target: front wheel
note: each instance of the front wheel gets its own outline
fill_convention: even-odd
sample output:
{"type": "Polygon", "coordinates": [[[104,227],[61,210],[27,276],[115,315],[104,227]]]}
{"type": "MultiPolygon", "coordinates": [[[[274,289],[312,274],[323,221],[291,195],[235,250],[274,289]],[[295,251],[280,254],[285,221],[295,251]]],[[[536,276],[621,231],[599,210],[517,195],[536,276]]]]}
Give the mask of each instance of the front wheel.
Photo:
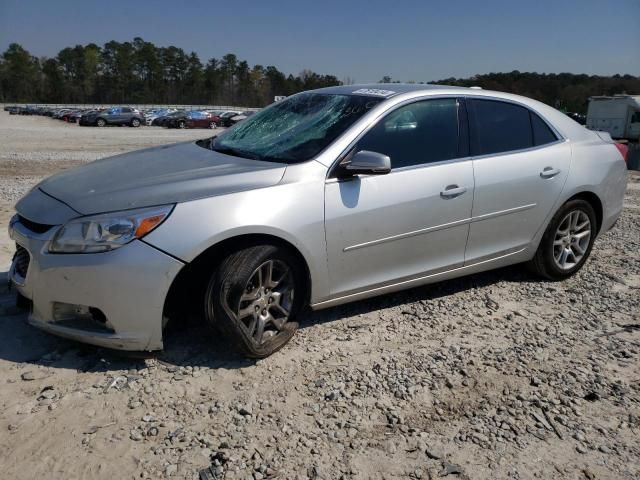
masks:
{"type": "Polygon", "coordinates": [[[209,125],[209,129],[216,129],[217,127],[216,123],[214,122],[210,122],[209,125]]]}
{"type": "Polygon", "coordinates": [[[212,276],[208,284],[205,297],[205,313],[209,324],[220,329],[236,348],[250,358],[263,358],[269,356],[284,346],[293,336],[298,327],[295,317],[302,307],[304,296],[303,272],[296,258],[284,249],[273,245],[258,245],[241,250],[227,257],[212,276]]]}
{"type": "Polygon", "coordinates": [[[139,119],[134,118],[133,120],[132,118],[131,125],[133,127],[139,127],[140,125],[141,124],[139,119]]]}
{"type": "Polygon", "coordinates": [[[531,262],[531,266],[539,275],[552,280],[561,280],[571,276],[581,269],[589,256],[597,233],[597,225],[595,212],[591,204],[584,200],[576,199],[568,202],[561,207],[551,220],[544,234],[537,251],[531,262]]]}
{"type": "Polygon", "coordinates": [[[96,125],[99,127],[103,127],[106,126],[106,121],[103,119],[101,118],[96,121],[96,125]]]}
{"type": "Polygon", "coordinates": [[[183,129],[184,129],[186,125],[185,121],[180,120],[178,124],[178,128],[183,129]]]}

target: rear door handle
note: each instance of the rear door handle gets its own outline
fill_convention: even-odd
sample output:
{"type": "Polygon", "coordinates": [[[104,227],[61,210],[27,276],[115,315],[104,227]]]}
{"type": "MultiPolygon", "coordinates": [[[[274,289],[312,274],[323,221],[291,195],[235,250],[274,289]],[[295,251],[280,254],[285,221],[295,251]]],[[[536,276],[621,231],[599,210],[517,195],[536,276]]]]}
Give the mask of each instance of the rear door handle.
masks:
{"type": "Polygon", "coordinates": [[[552,167],[545,167],[541,173],[540,171],[540,177],[543,178],[551,178],[559,174],[561,169],[557,169],[552,167]]]}
{"type": "Polygon", "coordinates": [[[444,190],[440,192],[440,196],[445,199],[454,198],[463,194],[467,191],[467,187],[460,187],[457,185],[449,185],[444,190]]]}

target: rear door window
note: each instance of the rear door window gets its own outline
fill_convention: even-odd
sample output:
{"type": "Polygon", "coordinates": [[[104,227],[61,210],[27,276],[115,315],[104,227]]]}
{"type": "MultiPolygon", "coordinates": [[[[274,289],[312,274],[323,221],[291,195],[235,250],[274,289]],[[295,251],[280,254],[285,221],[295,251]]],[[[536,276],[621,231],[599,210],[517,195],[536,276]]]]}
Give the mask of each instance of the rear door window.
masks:
{"type": "Polygon", "coordinates": [[[554,142],[558,140],[558,138],[554,132],[550,128],[538,115],[530,111],[530,116],[532,128],[534,145],[537,146],[545,145],[554,142]]]}
{"type": "Polygon", "coordinates": [[[448,160],[459,157],[459,136],[458,101],[454,98],[445,98],[420,101],[403,106],[390,113],[375,125],[358,143],[358,150],[368,150],[384,154],[390,157],[393,169],[448,160]]]}
{"type": "Polygon", "coordinates": [[[472,155],[486,155],[531,148],[534,144],[529,110],[520,106],[502,101],[473,99],[470,103],[472,120],[471,141],[472,155]]]}

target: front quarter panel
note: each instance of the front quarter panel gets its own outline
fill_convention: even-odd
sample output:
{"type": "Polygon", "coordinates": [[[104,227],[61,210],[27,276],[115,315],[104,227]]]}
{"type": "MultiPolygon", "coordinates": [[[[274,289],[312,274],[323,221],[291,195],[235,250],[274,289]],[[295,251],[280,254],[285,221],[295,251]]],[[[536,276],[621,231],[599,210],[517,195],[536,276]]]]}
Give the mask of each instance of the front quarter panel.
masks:
{"type": "Polygon", "coordinates": [[[327,168],[318,162],[311,161],[300,164],[288,166],[280,183],[275,186],[211,197],[177,204],[171,215],[160,227],[145,238],[146,242],[186,262],[191,262],[209,248],[229,238],[249,234],[262,234],[275,236],[292,244],[303,256],[309,269],[312,283],[311,302],[328,295],[328,281],[324,224],[324,185],[327,168]]]}

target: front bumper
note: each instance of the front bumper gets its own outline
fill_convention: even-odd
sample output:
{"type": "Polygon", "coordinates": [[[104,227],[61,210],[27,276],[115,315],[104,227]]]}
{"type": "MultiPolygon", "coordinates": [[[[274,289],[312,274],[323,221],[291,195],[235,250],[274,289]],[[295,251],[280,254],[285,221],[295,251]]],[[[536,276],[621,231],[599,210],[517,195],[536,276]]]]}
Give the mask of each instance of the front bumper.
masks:
{"type": "Polygon", "coordinates": [[[24,268],[24,254],[16,256],[9,272],[10,278],[20,293],[33,302],[33,308],[29,316],[29,324],[56,335],[103,347],[125,350],[158,350],[163,348],[162,335],[164,301],[173,280],[184,264],[141,241],[137,240],[110,252],[94,254],[48,254],[49,243],[57,227],[40,235],[25,227],[15,216],[10,222],[10,237],[29,253],[28,268],[24,268]],[[66,305],[76,305],[99,310],[103,315],[103,325],[70,318],[68,312],[65,318],[57,318],[56,312],[66,305]]]}

